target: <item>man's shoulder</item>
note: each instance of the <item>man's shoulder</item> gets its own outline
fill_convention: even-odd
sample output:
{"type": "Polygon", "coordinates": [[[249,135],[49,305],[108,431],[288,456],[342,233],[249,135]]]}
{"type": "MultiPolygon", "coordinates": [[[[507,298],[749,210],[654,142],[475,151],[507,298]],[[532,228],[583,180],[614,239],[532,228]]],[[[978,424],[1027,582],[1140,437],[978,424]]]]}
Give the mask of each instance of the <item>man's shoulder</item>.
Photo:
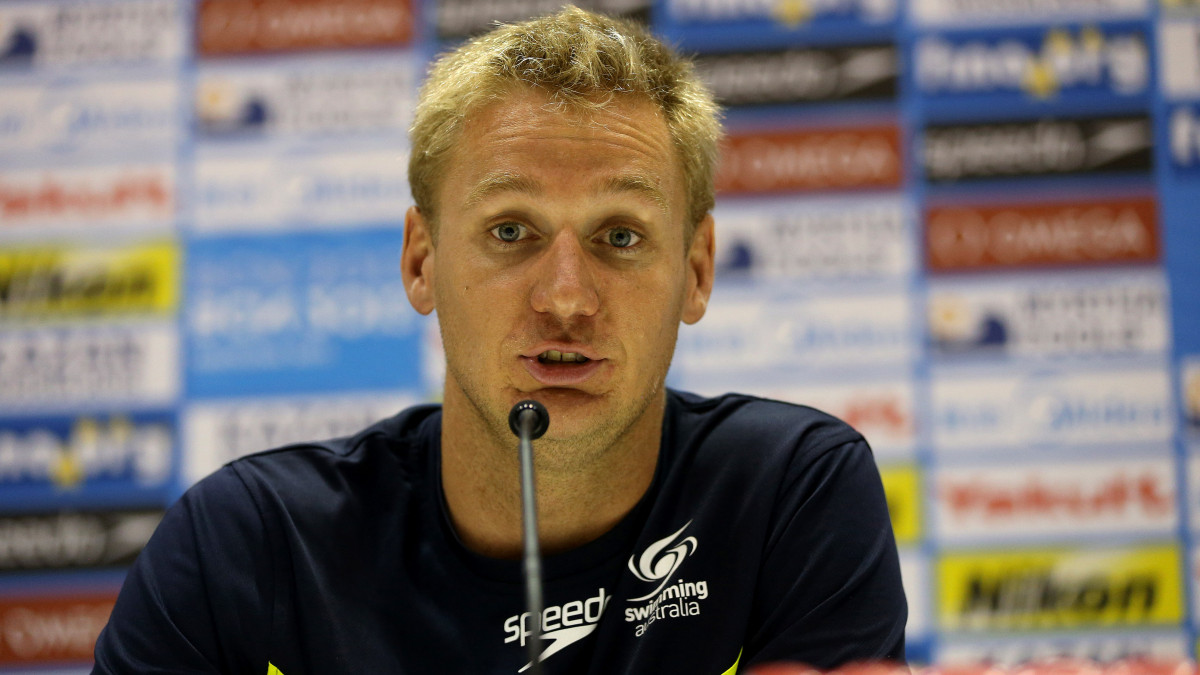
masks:
{"type": "Polygon", "coordinates": [[[267,491],[282,497],[295,497],[308,502],[321,493],[355,490],[384,481],[406,481],[422,474],[428,455],[423,450],[439,428],[441,405],[426,404],[410,407],[388,418],[381,420],[350,436],[290,444],[257,452],[232,460],[214,475],[234,476],[252,493],[267,491]]]}
{"type": "Polygon", "coordinates": [[[802,474],[822,457],[834,452],[844,460],[859,454],[870,456],[870,449],[862,435],[845,422],[829,414],[808,406],[739,393],[730,393],[714,397],[706,397],[672,390],[669,410],[671,429],[668,443],[676,457],[691,457],[686,463],[693,471],[740,475],[743,479],[764,480],[802,474]]]}
{"type": "Polygon", "coordinates": [[[834,416],[810,406],[740,393],[727,393],[719,396],[708,397],[682,391],[670,390],[679,423],[708,435],[745,441],[753,439],[760,443],[776,441],[824,448],[862,440],[862,435],[846,423],[834,416]]]}

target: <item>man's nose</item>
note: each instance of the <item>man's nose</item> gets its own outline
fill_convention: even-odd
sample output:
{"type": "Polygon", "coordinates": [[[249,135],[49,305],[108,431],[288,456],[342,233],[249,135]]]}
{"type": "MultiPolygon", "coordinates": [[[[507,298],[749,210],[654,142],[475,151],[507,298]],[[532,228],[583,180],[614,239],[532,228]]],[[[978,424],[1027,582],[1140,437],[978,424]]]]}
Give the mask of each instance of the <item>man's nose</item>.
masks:
{"type": "Polygon", "coordinates": [[[588,254],[576,233],[565,228],[554,236],[537,265],[536,272],[537,277],[531,300],[534,311],[549,313],[564,320],[580,316],[592,316],[599,310],[599,298],[597,284],[588,254]]]}

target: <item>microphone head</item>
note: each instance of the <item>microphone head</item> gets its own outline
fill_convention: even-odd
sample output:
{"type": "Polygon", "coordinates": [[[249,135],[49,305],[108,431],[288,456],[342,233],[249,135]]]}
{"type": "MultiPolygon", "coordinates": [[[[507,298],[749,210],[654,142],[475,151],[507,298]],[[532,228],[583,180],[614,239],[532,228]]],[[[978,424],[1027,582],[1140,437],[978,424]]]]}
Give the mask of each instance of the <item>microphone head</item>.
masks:
{"type": "Polygon", "coordinates": [[[509,419],[510,430],[520,438],[520,420],[526,411],[534,415],[534,421],[531,432],[531,441],[539,438],[547,431],[549,424],[549,417],[548,412],[542,404],[532,399],[527,399],[515,404],[510,412],[509,419]]]}

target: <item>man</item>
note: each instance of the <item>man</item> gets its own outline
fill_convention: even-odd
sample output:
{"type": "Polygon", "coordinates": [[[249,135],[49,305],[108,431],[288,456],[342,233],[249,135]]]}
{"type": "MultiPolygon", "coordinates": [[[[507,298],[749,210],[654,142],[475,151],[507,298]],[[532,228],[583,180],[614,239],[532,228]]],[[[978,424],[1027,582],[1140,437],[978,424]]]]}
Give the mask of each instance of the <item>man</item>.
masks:
{"type": "Polygon", "coordinates": [[[401,270],[410,302],[421,313],[437,312],[448,362],[443,405],[411,408],[348,439],[284,448],[235,461],[195,486],[170,512],[134,566],[96,650],[96,673],[518,673],[528,668],[526,645],[534,625],[525,611],[520,561],[521,515],[516,444],[506,421],[512,404],[533,397],[549,409],[550,429],[535,445],[545,590],[543,665],[547,673],[731,673],[772,661],[795,661],[825,667],[866,659],[902,660],[906,609],[886,506],[870,451],[856,431],[811,409],[742,396],[705,399],[663,388],[679,324],[702,318],[713,281],[712,171],[719,128],[714,105],[685,62],[632,26],[569,8],[552,17],[499,29],[440,60],[425,85],[414,125],[410,175],[416,206],[407,213],[401,270]]]}

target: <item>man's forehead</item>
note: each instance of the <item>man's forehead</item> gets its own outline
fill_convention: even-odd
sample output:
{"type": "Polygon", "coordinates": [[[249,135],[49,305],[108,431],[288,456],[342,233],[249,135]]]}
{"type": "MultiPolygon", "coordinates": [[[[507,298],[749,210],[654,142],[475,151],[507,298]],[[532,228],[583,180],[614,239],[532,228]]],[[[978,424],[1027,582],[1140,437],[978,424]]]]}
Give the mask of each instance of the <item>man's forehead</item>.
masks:
{"type": "Polygon", "coordinates": [[[585,188],[591,192],[635,195],[653,202],[664,213],[669,212],[669,195],[682,189],[683,165],[660,109],[644,96],[613,95],[596,108],[556,102],[542,92],[518,88],[509,98],[494,101],[467,115],[461,133],[450,154],[449,171],[460,175],[454,194],[445,194],[468,209],[504,192],[536,196],[567,178],[592,178],[585,188]],[[551,157],[572,164],[570,174],[545,170],[547,166],[527,161],[543,152],[549,166],[551,157]]]}
{"type": "MultiPolygon", "coordinates": [[[[513,193],[534,197],[544,196],[548,187],[538,178],[507,170],[497,170],[486,174],[472,186],[463,201],[463,208],[468,210],[501,194],[513,193]]],[[[638,173],[625,173],[606,178],[593,187],[597,193],[613,195],[630,195],[645,199],[654,203],[664,215],[669,215],[668,199],[661,185],[661,179],[638,173]]]]}

